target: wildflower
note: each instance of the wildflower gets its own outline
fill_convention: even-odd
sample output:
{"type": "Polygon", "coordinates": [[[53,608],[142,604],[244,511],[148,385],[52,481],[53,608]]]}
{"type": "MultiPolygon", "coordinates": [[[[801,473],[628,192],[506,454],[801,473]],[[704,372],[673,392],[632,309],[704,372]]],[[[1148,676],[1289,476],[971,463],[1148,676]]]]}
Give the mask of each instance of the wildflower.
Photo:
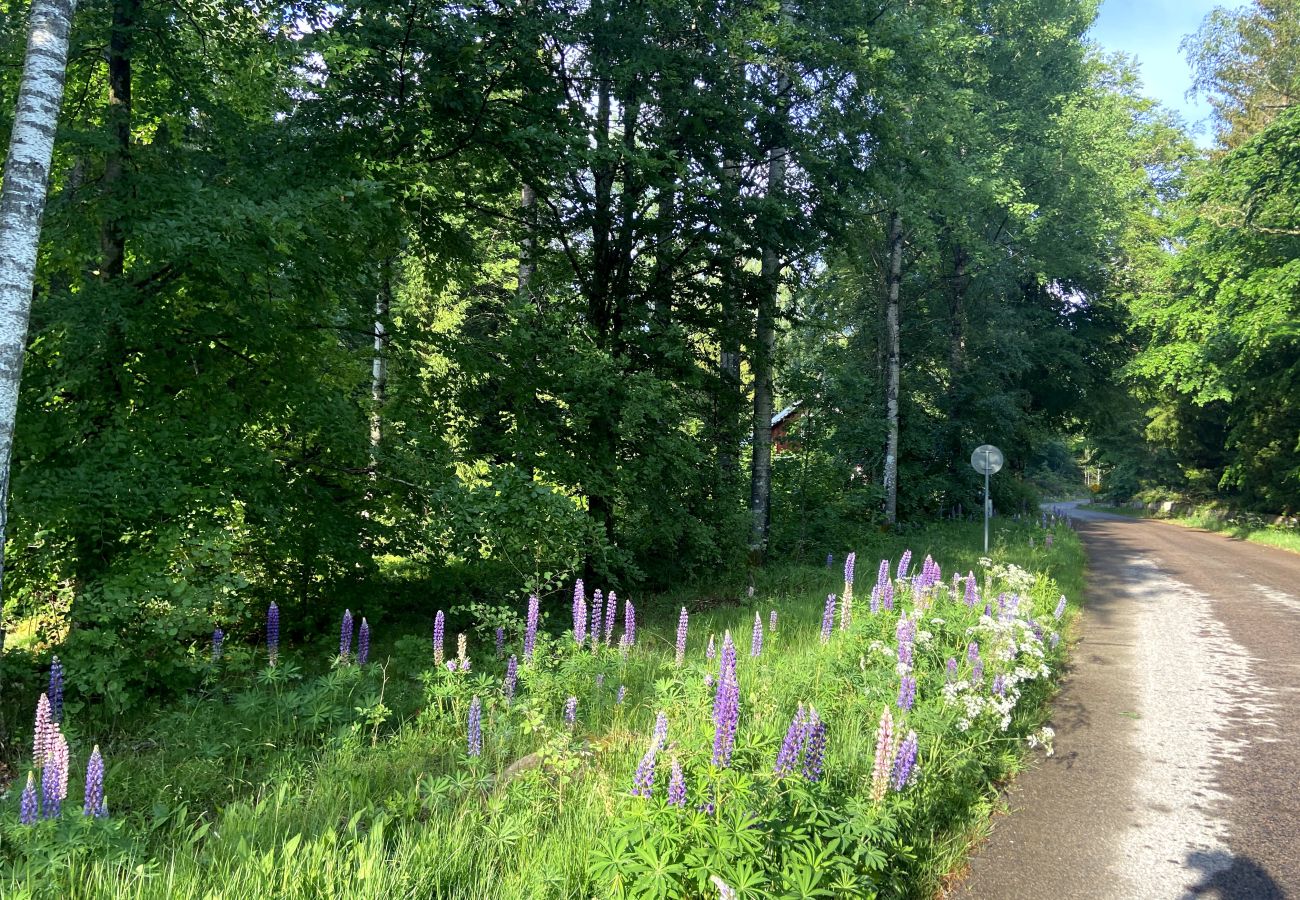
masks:
{"type": "Polygon", "coordinates": [[[52,721],[56,724],[61,724],[63,717],[64,671],[62,664],[57,655],[52,657],[49,676],[48,691],[52,721]]]}
{"type": "Polygon", "coordinates": [[[899,562],[896,573],[896,578],[901,580],[905,577],[910,567],[911,558],[912,554],[910,549],[904,552],[899,562]]]}
{"type": "Polygon", "coordinates": [[[595,686],[598,690],[602,687],[605,679],[605,673],[597,673],[595,680],[595,686]]]}
{"type": "Polygon", "coordinates": [[[635,614],[635,609],[631,601],[626,600],[624,610],[624,623],[626,643],[630,647],[635,644],[636,621],[635,614]]]}
{"type": "Polygon", "coordinates": [[[786,776],[792,774],[803,754],[804,745],[807,735],[807,726],[808,720],[803,705],[800,704],[789,726],[776,760],[773,772],[779,777],[786,776]]]}
{"type": "Polygon", "coordinates": [[[889,580],[889,560],[885,559],[882,559],[879,564],[877,576],[877,584],[882,584],[889,580]]]}
{"type": "Polygon", "coordinates": [[[918,753],[917,734],[913,731],[909,731],[898,751],[893,768],[893,787],[895,791],[900,791],[907,786],[913,775],[918,753]]]}
{"type": "Polygon", "coordinates": [[[886,581],[881,586],[880,606],[886,610],[892,611],[894,607],[894,585],[892,581],[886,581]]]}
{"type": "Polygon", "coordinates": [[[530,662],[533,656],[539,620],[539,597],[535,594],[530,594],[523,652],[525,662],[530,662]]]}
{"type": "Polygon", "coordinates": [[[467,739],[467,751],[469,756],[476,757],[480,755],[482,750],[481,713],[481,703],[479,698],[476,694],[471,701],[468,718],[467,739]]]}
{"type": "MultiPolygon", "coordinates": [[[[729,886],[717,875],[712,875],[710,879],[719,892],[719,896],[718,900],[737,900],[737,895],[735,890],[729,886]]],[[[713,812],[710,808],[709,813],[713,812]]]]}
{"type": "Polygon", "coordinates": [[[273,602],[269,605],[266,620],[266,640],[270,664],[273,666],[277,663],[280,632],[280,613],[277,604],[273,602]]]}
{"type": "Polygon", "coordinates": [[[36,768],[41,769],[45,766],[48,756],[54,745],[53,737],[57,727],[52,720],[51,706],[47,694],[42,693],[38,701],[33,736],[33,762],[36,768]]]}
{"type": "Polygon", "coordinates": [[[634,773],[633,796],[648,798],[652,797],[656,756],[659,746],[657,742],[652,742],[634,773]]]}
{"type": "Polygon", "coordinates": [[[616,703],[621,706],[624,702],[626,691],[626,686],[621,684],[620,683],[616,697],[616,703]]]}
{"type": "Polygon", "coordinates": [[[345,609],[341,624],[339,649],[338,658],[346,663],[349,657],[353,638],[354,626],[354,622],[352,614],[349,609],[345,609]]]}
{"type": "Polygon", "coordinates": [[[69,750],[67,742],[55,724],[53,734],[53,743],[47,755],[42,773],[42,813],[44,818],[57,818],[61,812],[61,806],[67,794],[69,750]]]}
{"type": "Polygon", "coordinates": [[[995,675],[992,688],[994,694],[1000,696],[1004,696],[1006,692],[1006,676],[1000,673],[995,675]]]}
{"type": "Polygon", "coordinates": [[[666,711],[660,710],[656,717],[656,722],[653,734],[653,742],[656,747],[661,747],[666,743],[668,726],[668,720],[666,711]]]}
{"type": "Polygon", "coordinates": [[[836,606],[836,595],[832,593],[828,595],[826,602],[822,623],[821,638],[822,643],[829,642],[835,614],[836,606]]]}
{"type": "Polygon", "coordinates": [[[900,686],[897,704],[902,711],[907,712],[911,710],[914,704],[917,684],[915,678],[910,675],[903,675],[900,681],[900,686]]]}
{"type": "Polygon", "coordinates": [[[816,782],[820,780],[822,773],[826,740],[826,727],[814,708],[810,708],[804,751],[804,759],[803,774],[811,782],[816,782]]]}
{"type": "Polygon", "coordinates": [[[503,627],[499,626],[495,628],[495,653],[498,659],[504,655],[504,647],[505,639],[503,627]]]}
{"type": "Polygon", "coordinates": [[[847,556],[845,562],[844,573],[846,588],[846,592],[854,584],[854,580],[856,556],[856,552],[850,552],[847,556]]]}
{"type": "Polygon", "coordinates": [[[614,630],[617,611],[617,598],[615,592],[610,591],[606,602],[605,617],[605,642],[608,646],[612,641],[612,637],[614,630]]]}
{"type": "Polygon", "coordinates": [[[893,720],[889,708],[885,707],[879,720],[872,777],[872,798],[876,803],[883,800],[888,787],[893,765],[895,749],[893,731],[893,720]]]}
{"type": "Polygon", "coordinates": [[[443,611],[439,610],[436,614],[434,622],[433,637],[433,644],[434,662],[435,666],[442,666],[445,658],[444,646],[445,630],[445,616],[443,611]]]}
{"type": "Polygon", "coordinates": [[[29,770],[28,780],[21,796],[20,809],[20,823],[24,825],[34,825],[37,819],[38,811],[38,804],[34,774],[29,770]]]}
{"type": "Polygon", "coordinates": [[[979,646],[978,642],[971,642],[968,644],[967,657],[969,663],[974,664],[979,658],[979,646]]]}
{"type": "Polygon", "coordinates": [[[1044,541],[1046,549],[1052,549],[1053,545],[1053,534],[1049,533],[1045,536],[1044,541]]]}
{"type": "Polygon", "coordinates": [[[706,659],[710,661],[716,659],[715,639],[714,635],[711,633],[706,650],[706,659]]]}
{"type": "Polygon", "coordinates": [[[685,658],[688,626],[688,612],[686,608],[682,607],[680,612],[676,638],[676,646],[675,663],[677,667],[681,667],[684,663],[685,658]]]}
{"type": "Polygon", "coordinates": [[[587,605],[585,595],[585,589],[582,579],[578,579],[575,585],[573,600],[573,632],[576,643],[581,646],[585,641],[588,616],[587,605]]]}
{"type": "Polygon", "coordinates": [[[769,617],[768,629],[770,633],[775,633],[777,629],[777,611],[773,608],[770,612],[769,617]]]}
{"type": "Polygon", "coordinates": [[[214,664],[221,660],[224,638],[224,632],[218,625],[213,632],[211,642],[211,659],[214,664]]]}
{"type": "Polygon", "coordinates": [[[370,649],[370,630],[367,620],[363,616],[359,629],[357,659],[357,665],[364,666],[367,662],[370,649]]]}
{"type": "Polygon", "coordinates": [[[728,630],[725,634],[721,655],[719,673],[713,711],[713,718],[715,725],[715,737],[713,753],[713,764],[723,767],[728,766],[733,751],[739,716],[739,688],[736,670],[736,651],[728,630]]]}
{"type": "Polygon", "coordinates": [[[686,802],[686,786],[683,769],[680,760],[674,757],[672,764],[672,773],[670,779],[668,791],[668,803],[673,806],[684,807],[686,802]]]}
{"type": "Polygon", "coordinates": [[[1049,640],[1049,644],[1051,649],[1055,650],[1059,643],[1060,639],[1059,633],[1053,632],[1050,636],[1049,640]]]}
{"type": "Polygon", "coordinates": [[[463,633],[458,633],[457,646],[458,650],[457,659],[462,669],[468,672],[467,641],[467,636],[463,633]]]}
{"type": "Polygon", "coordinates": [[[751,643],[751,657],[757,657],[761,655],[763,642],[763,627],[760,614],[756,611],[755,615],[751,643]]]}
{"type": "Polygon", "coordinates": [[[513,655],[508,659],[503,685],[503,692],[508,706],[511,703],[515,692],[517,677],[517,657],[513,655]]]}
{"type": "Polygon", "coordinates": [[[947,661],[946,669],[948,680],[954,680],[958,676],[958,664],[956,658],[949,658],[947,661]]]}
{"type": "Polygon", "coordinates": [[[966,605],[971,608],[975,607],[978,601],[975,579],[972,571],[969,571],[965,581],[965,587],[964,600],[966,605]]]}
{"type": "Polygon", "coordinates": [[[101,812],[104,808],[104,782],[105,766],[99,748],[95,744],[88,762],[85,781],[85,789],[83,811],[83,815],[89,817],[102,817],[101,812]]]}
{"type": "Polygon", "coordinates": [[[845,592],[840,601],[840,629],[845,630],[849,629],[851,625],[852,613],[852,585],[846,584],[845,592]]]}
{"type": "Polygon", "coordinates": [[[593,650],[599,645],[603,621],[603,592],[598,589],[594,591],[591,607],[590,624],[590,636],[593,650]]]}
{"type": "Polygon", "coordinates": [[[566,701],[564,717],[566,722],[571,727],[576,724],[577,705],[578,703],[576,696],[569,696],[566,701]]]}
{"type": "Polygon", "coordinates": [[[1060,620],[1066,609],[1067,601],[1065,595],[1062,594],[1054,611],[1054,617],[1056,620],[1060,620]]]}
{"type": "Polygon", "coordinates": [[[834,553],[828,553],[826,559],[826,568],[830,569],[833,568],[834,562],[834,553]]]}
{"type": "Polygon", "coordinates": [[[984,665],[983,660],[977,657],[974,662],[972,668],[971,679],[975,682],[982,682],[984,673],[984,665]]]}

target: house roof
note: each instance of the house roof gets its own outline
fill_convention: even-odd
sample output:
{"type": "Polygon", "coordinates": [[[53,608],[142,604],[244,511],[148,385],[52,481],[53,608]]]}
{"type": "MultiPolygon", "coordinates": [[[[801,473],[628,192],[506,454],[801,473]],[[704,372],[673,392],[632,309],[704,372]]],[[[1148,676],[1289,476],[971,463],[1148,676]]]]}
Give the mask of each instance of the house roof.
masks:
{"type": "Polygon", "coordinates": [[[792,405],[787,407],[779,412],[772,418],[771,425],[774,427],[787,419],[801,407],[801,402],[797,402],[792,405]]]}

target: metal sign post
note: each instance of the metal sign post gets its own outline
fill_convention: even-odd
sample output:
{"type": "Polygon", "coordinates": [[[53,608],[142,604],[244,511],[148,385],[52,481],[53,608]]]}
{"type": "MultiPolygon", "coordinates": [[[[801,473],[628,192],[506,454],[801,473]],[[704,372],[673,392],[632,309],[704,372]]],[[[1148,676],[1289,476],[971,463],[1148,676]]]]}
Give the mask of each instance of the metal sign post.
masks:
{"type": "Polygon", "coordinates": [[[971,466],[978,472],[984,475],[985,482],[984,489],[984,553],[988,554],[989,538],[989,521],[991,513],[990,476],[998,472],[1002,467],[1005,461],[1002,451],[995,446],[986,444],[976,448],[971,457],[971,466]]]}

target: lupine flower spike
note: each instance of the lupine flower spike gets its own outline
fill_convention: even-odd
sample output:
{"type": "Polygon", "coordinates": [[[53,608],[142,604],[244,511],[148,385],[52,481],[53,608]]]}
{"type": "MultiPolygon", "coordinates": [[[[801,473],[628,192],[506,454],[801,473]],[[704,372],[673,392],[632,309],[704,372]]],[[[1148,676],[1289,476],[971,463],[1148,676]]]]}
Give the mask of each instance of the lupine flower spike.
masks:
{"type": "Polygon", "coordinates": [[[872,778],[872,799],[878,803],[883,800],[889,785],[894,759],[894,743],[893,720],[889,708],[885,707],[882,712],[877,729],[877,736],[872,778]]]}
{"type": "Polygon", "coordinates": [[[836,606],[836,595],[832,593],[827,596],[822,623],[821,634],[821,642],[825,644],[829,642],[834,621],[836,606]]]}
{"type": "Polygon", "coordinates": [[[576,696],[569,696],[566,701],[564,718],[567,724],[572,728],[576,723],[577,706],[578,701],[576,696]]]}
{"type": "Polygon", "coordinates": [[[364,616],[359,627],[357,658],[357,665],[362,666],[367,664],[370,647],[370,631],[367,620],[364,616]]]}
{"type": "Polygon", "coordinates": [[[917,736],[915,731],[909,731],[898,751],[893,768],[892,786],[895,791],[902,791],[913,778],[918,753],[917,736]]]}
{"type": "Polygon", "coordinates": [[[24,825],[35,825],[38,815],[38,806],[36,786],[34,774],[29,771],[27,783],[21,795],[20,808],[20,823],[24,825]]]}
{"type": "Polygon", "coordinates": [[[668,792],[668,803],[673,806],[684,807],[686,802],[686,787],[684,773],[680,760],[675,757],[672,762],[672,772],[668,792]]]}
{"type": "Polygon", "coordinates": [[[350,609],[345,609],[342,619],[340,632],[339,659],[345,662],[348,660],[350,654],[354,628],[353,617],[350,609]]]}
{"type": "Polygon", "coordinates": [[[1065,595],[1062,594],[1054,611],[1054,617],[1056,620],[1060,620],[1066,609],[1067,601],[1065,595]]]}
{"type": "Polygon", "coordinates": [[[635,609],[631,601],[626,600],[624,610],[624,623],[626,643],[630,647],[635,645],[636,631],[636,620],[635,609]]]}
{"type": "Polygon", "coordinates": [[[761,655],[763,643],[763,626],[760,613],[756,612],[755,615],[751,641],[751,657],[757,657],[761,655]]]}
{"type": "Polygon", "coordinates": [[[585,596],[585,589],[582,579],[578,579],[575,585],[573,599],[573,632],[575,641],[579,646],[585,642],[588,614],[585,596]]]}
{"type": "Polygon", "coordinates": [[[905,578],[910,567],[911,558],[912,554],[910,550],[906,550],[901,557],[896,572],[896,578],[900,580],[905,578]]]}
{"type": "Polygon", "coordinates": [[[773,772],[779,777],[791,775],[799,764],[807,734],[807,719],[803,705],[800,704],[790,724],[777,757],[773,772]]]}
{"type": "Polygon", "coordinates": [[[530,662],[533,656],[537,631],[539,622],[540,608],[539,597],[535,594],[531,594],[529,600],[525,638],[523,652],[525,662],[530,662]]]}
{"type": "Polygon", "coordinates": [[[621,684],[620,684],[617,691],[616,700],[617,705],[621,705],[624,703],[626,692],[626,686],[621,684]]]}
{"type": "Polygon", "coordinates": [[[897,704],[902,711],[907,712],[911,710],[915,702],[916,686],[916,679],[910,675],[903,675],[900,680],[900,686],[897,704]]]}
{"type": "Polygon", "coordinates": [[[737,674],[735,647],[728,630],[724,635],[713,713],[715,728],[715,738],[713,752],[713,764],[724,768],[729,765],[734,746],[739,714],[739,688],[737,674]]]}
{"type": "Polygon", "coordinates": [[[85,788],[83,810],[83,815],[89,817],[100,817],[104,806],[104,780],[105,766],[99,748],[95,744],[88,762],[85,781],[85,788]]]}
{"type": "Polygon", "coordinates": [[[804,751],[803,775],[811,782],[816,782],[820,780],[822,774],[826,741],[826,727],[814,708],[810,708],[804,751]]]}
{"type": "Polygon", "coordinates": [[[497,658],[504,656],[504,647],[505,641],[504,628],[499,626],[495,628],[495,653],[497,658]]]}
{"type": "Polygon", "coordinates": [[[614,631],[617,612],[617,597],[615,592],[610,591],[606,600],[605,617],[605,643],[607,646],[611,644],[614,631]]]}
{"type": "Polygon", "coordinates": [[[433,630],[433,645],[434,661],[435,667],[442,667],[445,657],[444,643],[445,633],[445,616],[443,611],[440,610],[436,613],[433,630]]]}
{"type": "Polygon", "coordinates": [[[508,660],[504,679],[503,690],[507,705],[512,702],[515,690],[517,677],[517,658],[513,654],[508,660]]]}
{"type": "Polygon", "coordinates": [[[680,613],[676,636],[675,657],[675,665],[680,668],[683,665],[685,660],[688,626],[688,612],[686,608],[682,607],[680,613]]]}
{"type": "Polygon", "coordinates": [[[603,623],[603,592],[599,589],[595,589],[590,609],[590,637],[592,648],[594,651],[601,642],[601,638],[603,623]]]}
{"type": "Polygon", "coordinates": [[[973,608],[977,605],[978,599],[975,580],[973,572],[968,572],[965,582],[965,590],[964,599],[965,603],[968,607],[973,608]]]}
{"type": "Polygon", "coordinates": [[[769,633],[775,633],[777,629],[777,611],[773,608],[770,612],[769,617],[768,629],[769,633]]]}
{"type": "Polygon", "coordinates": [[[482,752],[481,707],[480,698],[476,695],[472,699],[469,711],[467,733],[467,751],[469,756],[478,757],[482,752]]]}
{"type": "Polygon", "coordinates": [[[280,613],[277,604],[273,602],[269,605],[266,620],[266,639],[270,664],[273,666],[277,664],[280,632],[280,613]]]}
{"type": "Polygon", "coordinates": [[[52,721],[56,724],[61,724],[63,719],[64,670],[62,664],[57,655],[52,657],[49,676],[48,693],[50,704],[52,721]]]}
{"type": "Polygon", "coordinates": [[[43,769],[53,745],[53,738],[56,727],[53,722],[50,703],[47,694],[42,693],[39,699],[35,719],[33,738],[33,763],[36,768],[43,769]]]}
{"type": "Polygon", "coordinates": [[[715,636],[711,633],[706,650],[706,659],[712,662],[716,657],[715,640],[715,636]]]}
{"type": "Polygon", "coordinates": [[[54,725],[53,744],[47,756],[42,774],[42,816],[47,819],[56,818],[60,815],[62,804],[67,795],[69,752],[67,741],[54,725]]]}
{"type": "Polygon", "coordinates": [[[220,661],[222,655],[224,638],[224,632],[218,625],[213,632],[211,642],[211,660],[214,664],[220,661]]]}

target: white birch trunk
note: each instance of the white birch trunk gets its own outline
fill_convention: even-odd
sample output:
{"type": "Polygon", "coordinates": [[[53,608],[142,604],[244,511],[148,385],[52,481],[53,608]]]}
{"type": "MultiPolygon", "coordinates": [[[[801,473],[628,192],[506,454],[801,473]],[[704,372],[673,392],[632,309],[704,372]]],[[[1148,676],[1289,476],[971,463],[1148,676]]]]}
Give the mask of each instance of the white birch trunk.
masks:
{"type": "MultiPolygon", "coordinates": [[[[3,548],[6,535],[10,468],[21,373],[30,314],[39,233],[46,200],[51,161],[66,72],[69,34],[77,0],[33,0],[30,15],[30,30],[9,151],[3,167],[3,185],[0,189],[0,587],[3,579],[3,548]]],[[[0,653],[3,649],[4,630],[0,627],[0,653]]]]}
{"type": "Polygon", "coordinates": [[[889,265],[887,279],[886,329],[887,351],[887,385],[886,389],[887,443],[884,475],[886,524],[893,525],[897,520],[897,492],[899,440],[900,344],[899,305],[903,241],[902,220],[898,211],[890,214],[888,238],[889,265]]]}

